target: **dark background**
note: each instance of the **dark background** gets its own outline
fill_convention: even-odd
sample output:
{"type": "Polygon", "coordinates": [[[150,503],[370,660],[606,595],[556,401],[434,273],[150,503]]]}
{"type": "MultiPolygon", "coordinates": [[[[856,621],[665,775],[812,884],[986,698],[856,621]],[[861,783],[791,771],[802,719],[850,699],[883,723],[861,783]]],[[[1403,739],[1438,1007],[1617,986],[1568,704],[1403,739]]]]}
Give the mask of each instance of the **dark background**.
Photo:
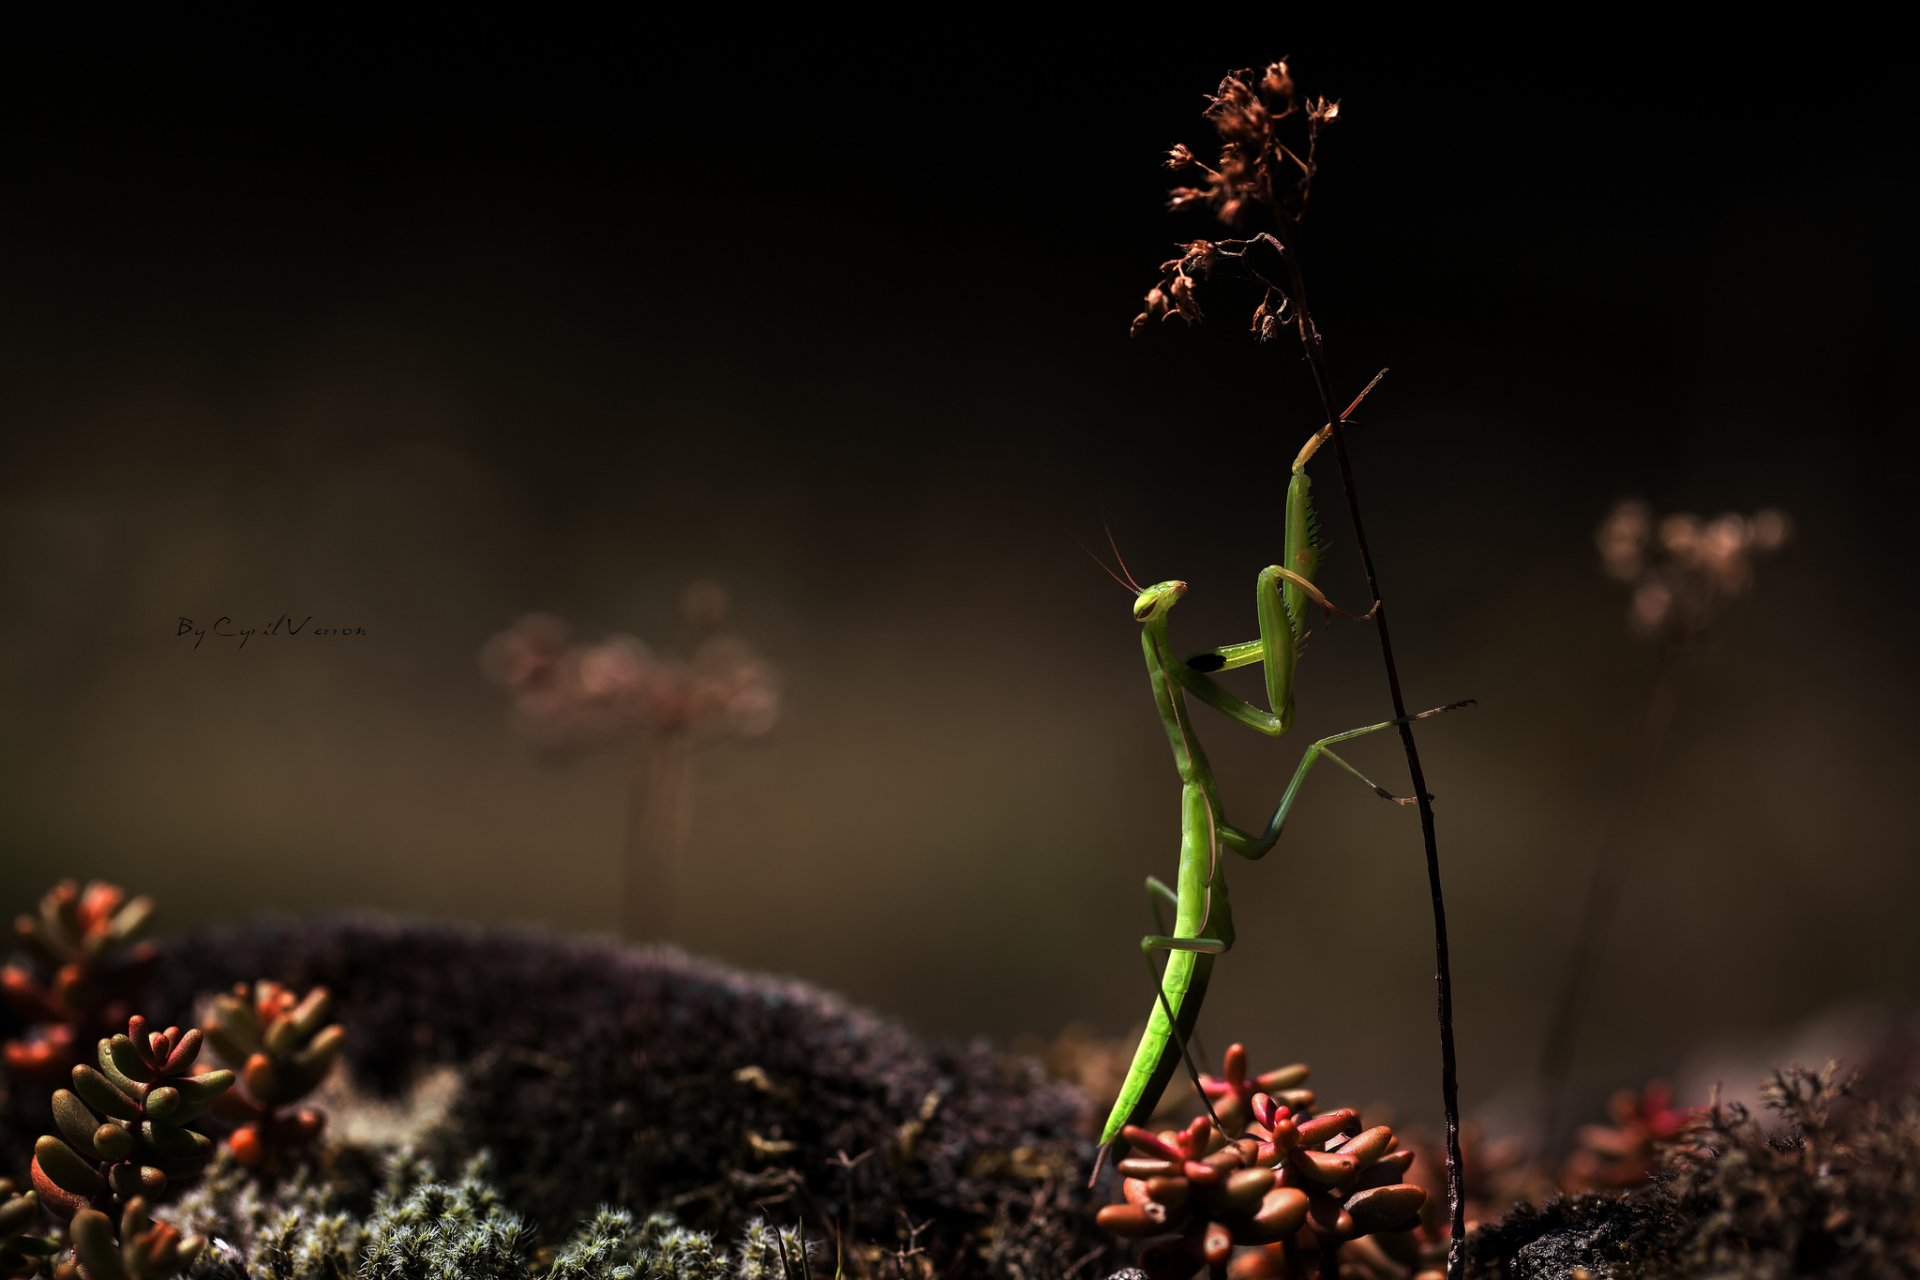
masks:
{"type": "MultiPolygon", "coordinates": [[[[1163,256],[1210,224],[1163,211],[1165,147],[1209,141],[1199,110],[1222,70],[1288,53],[1305,88],[1344,100],[1315,194],[1306,270],[1342,389],[1392,366],[1352,443],[1412,703],[1479,698],[1479,707],[1423,728],[1453,911],[1462,1075],[1470,1104],[1522,1098],[1585,879],[1635,750],[1651,655],[1626,634],[1624,592],[1597,572],[1591,532],[1616,497],[1641,493],[1662,510],[1790,510],[1799,533],[1692,668],[1670,750],[1631,832],[1631,879],[1585,1027],[1575,1077],[1590,1091],[1658,1071],[1745,1084],[1775,1055],[1823,1056],[1902,1022],[1920,990],[1911,654],[1911,112],[1871,30],[1766,33],[1766,44],[1600,29],[1571,40],[1472,19],[1444,27],[1204,22],[1198,13],[1089,37],[922,14],[939,29],[525,31],[514,27],[21,38],[5,55],[7,285],[0,293],[0,582],[9,615],[0,633],[0,847],[17,905],[60,874],[105,875],[160,895],[167,929],[258,913],[360,907],[593,932],[617,929],[627,759],[544,766],[514,736],[475,659],[485,638],[531,608],[563,613],[588,633],[667,634],[684,582],[717,578],[784,677],[785,717],[771,740],[704,766],[676,936],[723,960],[801,974],[943,1036],[1049,1034],[1076,1019],[1118,1036],[1146,1011],[1140,878],[1172,872],[1176,790],[1122,597],[1075,545],[1110,523],[1137,574],[1192,582],[1175,631],[1194,645],[1252,635],[1251,580],[1276,553],[1285,468],[1319,417],[1295,347],[1251,345],[1236,299],[1198,330],[1125,331],[1163,256]],[[175,620],[289,613],[368,628],[364,640],[187,649],[175,620]]],[[[1317,776],[1280,852],[1233,875],[1242,944],[1221,963],[1205,1027],[1266,1059],[1305,1057],[1338,1095],[1435,1111],[1427,896],[1413,816],[1317,776]]],[[[1280,745],[1210,723],[1230,813],[1251,822],[1310,738],[1385,714],[1372,636],[1351,625],[1321,633],[1301,670],[1300,734],[1280,745]]],[[[1363,599],[1344,512],[1328,502],[1330,591],[1363,599]]],[[[1399,780],[1394,743],[1376,738],[1353,756],[1399,780]]]]}

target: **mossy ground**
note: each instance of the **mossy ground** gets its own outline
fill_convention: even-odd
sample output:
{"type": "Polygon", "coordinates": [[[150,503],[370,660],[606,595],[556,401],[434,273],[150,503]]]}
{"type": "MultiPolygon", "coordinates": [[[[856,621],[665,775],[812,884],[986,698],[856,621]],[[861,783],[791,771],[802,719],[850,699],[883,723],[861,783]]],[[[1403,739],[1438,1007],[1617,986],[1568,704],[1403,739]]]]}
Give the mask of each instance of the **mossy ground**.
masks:
{"type": "Polygon", "coordinates": [[[1470,1238],[1469,1259],[1473,1274],[1495,1280],[1553,1280],[1577,1276],[1646,1280],[1817,1277],[1857,1280],[1920,1276],[1920,1100],[1906,1084],[1896,1096],[1879,1100],[1855,1094],[1831,1067],[1821,1074],[1792,1067],[1778,1072],[1765,1089],[1767,1112],[1757,1115],[1737,1106],[1713,1109],[1663,1173],[1644,1187],[1619,1195],[1586,1195],[1521,1206],[1470,1238]]]}
{"type": "MultiPolygon", "coordinates": [[[[1084,1189],[1093,1098],[1044,1078],[1036,1064],[978,1047],[938,1047],[803,984],[742,974],[671,952],[516,933],[363,919],[206,933],[168,944],[148,1004],[154,1018],[185,1023],[207,995],[262,975],[332,989],[349,1037],[345,1068],[354,1088],[316,1162],[283,1178],[262,1178],[224,1162],[171,1207],[185,1226],[220,1236],[195,1273],[224,1280],[428,1280],[553,1275],[573,1280],[765,1280],[798,1272],[797,1247],[776,1272],[777,1229],[805,1227],[814,1274],[920,1279],[993,1275],[1028,1280],[1111,1275],[1129,1259],[1092,1226],[1097,1198],[1084,1189]],[[417,1105],[411,1087],[437,1079],[443,1104],[409,1135],[410,1154],[336,1139],[377,1108],[417,1105]]],[[[1492,1278],[1920,1276],[1920,1103],[1859,1100],[1831,1077],[1788,1071],[1771,1086],[1771,1117],[1725,1109],[1698,1136],[1699,1150],[1636,1190],[1526,1204],[1475,1233],[1469,1246],[1471,1274],[1492,1278]]],[[[0,1143],[24,1152],[47,1123],[45,1090],[6,1081],[0,1143]]]]}
{"type": "MultiPolygon", "coordinates": [[[[450,1172],[484,1151],[493,1157],[488,1183],[531,1235],[556,1248],[607,1204],[644,1219],[660,1211],[723,1242],[737,1240],[757,1218],[780,1226],[804,1223],[831,1266],[839,1243],[852,1274],[1098,1276],[1120,1264],[1120,1251],[1096,1233],[1084,1183],[1091,1154],[1085,1097],[1044,1078],[1036,1066],[980,1048],[928,1046],[893,1024],[799,983],[742,974],[670,951],[561,940],[545,935],[363,920],[261,926],[192,936],[166,945],[148,1003],[156,1018],[186,1023],[206,995],[266,975],[298,988],[324,983],[349,1034],[344,1065],[358,1091],[397,1100],[425,1071],[451,1067],[456,1081],[448,1111],[422,1135],[417,1155],[450,1172]]],[[[380,1182],[366,1158],[336,1155],[333,1210],[365,1216],[380,1182]]],[[[8,1149],[28,1150],[45,1112],[20,1096],[7,1107],[8,1149]]]]}

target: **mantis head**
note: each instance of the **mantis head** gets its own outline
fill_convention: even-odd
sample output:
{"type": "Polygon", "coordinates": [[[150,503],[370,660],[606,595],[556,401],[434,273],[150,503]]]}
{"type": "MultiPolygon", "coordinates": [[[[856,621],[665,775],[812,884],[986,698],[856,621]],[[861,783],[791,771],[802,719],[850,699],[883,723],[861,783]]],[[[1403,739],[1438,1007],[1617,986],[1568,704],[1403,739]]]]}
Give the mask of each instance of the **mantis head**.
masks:
{"type": "Polygon", "coordinates": [[[1136,621],[1146,623],[1165,616],[1171,608],[1187,591],[1187,583],[1177,580],[1168,580],[1141,590],[1136,598],[1132,612],[1136,621]]]}

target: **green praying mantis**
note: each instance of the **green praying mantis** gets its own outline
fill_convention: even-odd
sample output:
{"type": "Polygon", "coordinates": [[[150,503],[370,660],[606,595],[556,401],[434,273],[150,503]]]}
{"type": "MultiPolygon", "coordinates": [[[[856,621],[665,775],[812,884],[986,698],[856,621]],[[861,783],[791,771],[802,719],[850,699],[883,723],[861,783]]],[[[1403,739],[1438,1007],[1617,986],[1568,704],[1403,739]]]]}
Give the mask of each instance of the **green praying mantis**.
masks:
{"type": "MultiPolygon", "coordinates": [[[[1188,695],[1270,738],[1287,734],[1294,717],[1294,674],[1303,640],[1308,602],[1346,618],[1367,619],[1336,608],[1312,582],[1320,552],[1306,466],[1332,431],[1331,423],[1313,435],[1295,458],[1286,496],[1283,560],[1258,574],[1255,600],[1260,638],[1203,652],[1183,661],[1174,658],[1169,637],[1169,615],[1188,585],[1173,579],[1142,588],[1128,576],[1115,578],[1136,594],[1132,614],[1139,624],[1154,697],[1181,782],[1180,868],[1173,888],[1152,876],[1145,883],[1159,931],[1141,938],[1141,948],[1151,974],[1155,950],[1168,953],[1164,969],[1154,976],[1157,1001],[1102,1132],[1094,1179],[1123,1128],[1146,1123],[1182,1058],[1198,1084],[1188,1050],[1215,958],[1231,949],[1235,939],[1222,848],[1256,861],[1274,848],[1309,771],[1325,758],[1387,800],[1404,805],[1416,803],[1373,782],[1331,748],[1346,741],[1470,704],[1462,702],[1334,734],[1309,744],[1269,821],[1256,833],[1226,822],[1212,770],[1192,725],[1188,695]],[[1256,664],[1263,666],[1267,708],[1234,695],[1212,673],[1256,664]],[[1172,931],[1159,923],[1162,903],[1174,907],[1172,931]]],[[[1366,397],[1364,390],[1342,420],[1366,397]]]]}

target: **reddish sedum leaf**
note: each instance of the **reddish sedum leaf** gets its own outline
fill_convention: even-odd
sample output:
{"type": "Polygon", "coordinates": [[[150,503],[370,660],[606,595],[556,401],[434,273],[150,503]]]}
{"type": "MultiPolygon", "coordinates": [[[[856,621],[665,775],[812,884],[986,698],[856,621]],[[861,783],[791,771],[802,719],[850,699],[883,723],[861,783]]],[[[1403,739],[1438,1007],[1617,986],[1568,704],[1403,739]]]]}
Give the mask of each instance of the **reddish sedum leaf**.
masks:
{"type": "Polygon", "coordinates": [[[331,1011],[331,996],[319,986],[301,996],[277,982],[261,981],[251,985],[242,984],[214,1000],[206,1036],[215,1053],[238,1069],[240,1086],[222,1097],[218,1113],[239,1125],[227,1140],[242,1163],[257,1168],[272,1162],[275,1151],[309,1146],[324,1128],[324,1114],[312,1108],[294,1106],[321,1083],[343,1051],[346,1033],[341,1025],[325,1023],[331,1011]]]}

